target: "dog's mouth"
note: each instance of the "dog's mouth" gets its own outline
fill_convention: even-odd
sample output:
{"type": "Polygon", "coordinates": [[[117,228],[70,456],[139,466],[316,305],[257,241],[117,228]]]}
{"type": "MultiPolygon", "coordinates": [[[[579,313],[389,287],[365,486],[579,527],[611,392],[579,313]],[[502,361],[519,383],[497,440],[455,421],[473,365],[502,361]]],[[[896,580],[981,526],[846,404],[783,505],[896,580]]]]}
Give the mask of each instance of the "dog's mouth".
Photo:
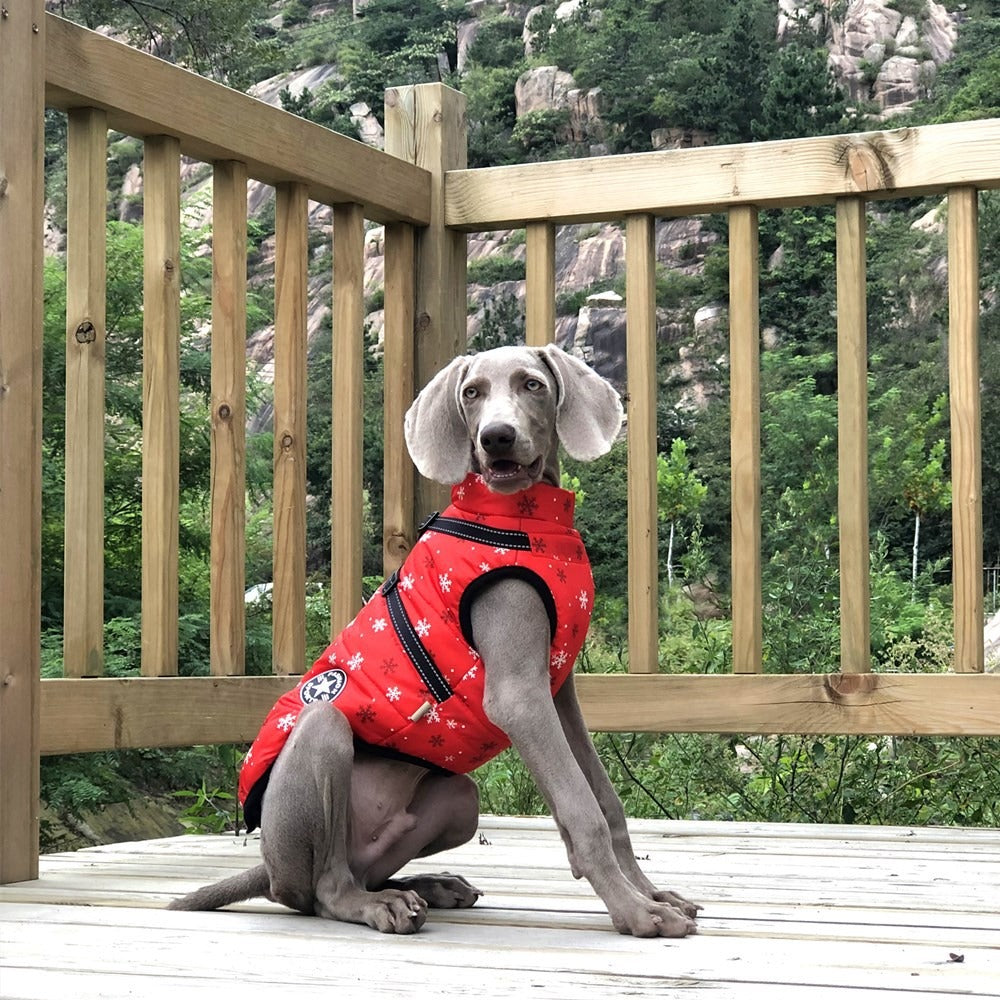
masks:
{"type": "Polygon", "coordinates": [[[482,475],[487,486],[498,491],[522,489],[537,482],[541,475],[543,458],[540,456],[527,466],[508,459],[498,459],[491,461],[483,468],[482,475]]]}

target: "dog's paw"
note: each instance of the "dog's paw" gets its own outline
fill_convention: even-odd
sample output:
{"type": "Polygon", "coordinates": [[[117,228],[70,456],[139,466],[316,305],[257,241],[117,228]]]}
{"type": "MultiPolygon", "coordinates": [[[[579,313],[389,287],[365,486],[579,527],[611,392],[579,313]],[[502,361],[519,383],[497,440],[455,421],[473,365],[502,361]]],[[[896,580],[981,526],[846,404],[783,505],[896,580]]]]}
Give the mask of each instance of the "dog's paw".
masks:
{"type": "Polygon", "coordinates": [[[683,937],[697,933],[697,926],[693,917],[670,903],[664,902],[647,901],[644,905],[611,914],[614,927],[620,933],[640,937],[683,937]]]}
{"type": "Polygon", "coordinates": [[[657,890],[651,895],[655,901],[668,904],[681,912],[686,916],[693,919],[703,908],[701,905],[693,903],[677,893],[667,890],[657,890]]]}
{"type": "Polygon", "coordinates": [[[445,872],[438,874],[415,875],[392,880],[388,885],[398,888],[406,888],[418,893],[429,907],[446,909],[471,907],[483,893],[461,876],[445,872]]]}
{"type": "Polygon", "coordinates": [[[361,908],[361,920],[369,926],[383,933],[408,934],[417,932],[424,924],[427,914],[427,903],[418,893],[409,890],[384,889],[377,892],[370,893],[361,908]]]}

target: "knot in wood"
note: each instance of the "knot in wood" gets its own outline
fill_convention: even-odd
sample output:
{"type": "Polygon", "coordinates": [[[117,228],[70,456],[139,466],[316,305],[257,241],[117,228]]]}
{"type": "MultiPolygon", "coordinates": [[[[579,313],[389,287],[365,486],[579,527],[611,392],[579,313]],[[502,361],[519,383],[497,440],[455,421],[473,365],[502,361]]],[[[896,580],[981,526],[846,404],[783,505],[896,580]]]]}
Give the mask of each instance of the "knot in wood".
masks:
{"type": "Polygon", "coordinates": [[[83,344],[93,343],[96,339],[96,330],[92,322],[85,320],[78,325],[75,332],[75,337],[78,343],[83,344]]]}
{"type": "Polygon", "coordinates": [[[292,447],[294,443],[294,438],[292,434],[286,432],[281,439],[281,446],[284,451],[289,451],[292,447]]]}
{"type": "Polygon", "coordinates": [[[431,327],[432,321],[430,315],[425,311],[417,315],[415,326],[416,332],[420,333],[424,333],[431,327]]]}
{"type": "Polygon", "coordinates": [[[228,404],[224,403],[218,407],[218,415],[221,420],[226,421],[229,419],[232,413],[231,407],[228,404]]]}

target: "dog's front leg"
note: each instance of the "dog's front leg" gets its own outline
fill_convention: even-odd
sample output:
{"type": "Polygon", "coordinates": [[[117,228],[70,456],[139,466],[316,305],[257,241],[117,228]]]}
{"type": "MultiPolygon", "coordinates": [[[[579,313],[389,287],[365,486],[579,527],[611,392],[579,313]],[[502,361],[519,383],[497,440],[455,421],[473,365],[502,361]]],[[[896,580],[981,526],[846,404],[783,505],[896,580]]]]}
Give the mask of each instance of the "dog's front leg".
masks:
{"type": "Polygon", "coordinates": [[[621,801],[595,748],[581,712],[575,689],[574,679],[571,674],[555,696],[555,706],[565,735],[575,758],[586,778],[606,819],[611,836],[614,853],[623,872],[636,888],[652,899],[673,905],[687,916],[693,918],[701,908],[673,891],[659,889],[650,882],[637,863],[621,801]]]}
{"type": "Polygon", "coordinates": [[[573,875],[586,878],[607,906],[616,930],[638,936],[684,936],[696,930],[694,921],[670,902],[661,902],[640,891],[624,873],[614,851],[611,832],[595,793],[572,751],[550,695],[549,678],[549,621],[540,597],[530,585],[518,580],[505,580],[493,585],[476,599],[471,611],[474,637],[485,667],[486,687],[484,707],[489,718],[508,735],[534,777],[551,810],[567,848],[573,875]]]}

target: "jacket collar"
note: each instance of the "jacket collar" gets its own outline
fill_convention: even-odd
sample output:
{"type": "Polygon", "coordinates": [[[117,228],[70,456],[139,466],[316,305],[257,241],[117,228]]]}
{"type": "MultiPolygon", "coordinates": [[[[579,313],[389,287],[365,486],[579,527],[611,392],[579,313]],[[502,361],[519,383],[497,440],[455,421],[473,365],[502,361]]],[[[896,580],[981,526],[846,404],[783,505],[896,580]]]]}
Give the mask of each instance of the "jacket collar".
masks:
{"type": "Polygon", "coordinates": [[[492,516],[523,518],[553,522],[572,529],[575,509],[575,494],[571,491],[552,486],[546,483],[538,483],[528,489],[511,494],[496,493],[489,489],[479,474],[471,473],[462,482],[452,487],[452,505],[465,514],[474,517],[485,515],[492,516]]]}

